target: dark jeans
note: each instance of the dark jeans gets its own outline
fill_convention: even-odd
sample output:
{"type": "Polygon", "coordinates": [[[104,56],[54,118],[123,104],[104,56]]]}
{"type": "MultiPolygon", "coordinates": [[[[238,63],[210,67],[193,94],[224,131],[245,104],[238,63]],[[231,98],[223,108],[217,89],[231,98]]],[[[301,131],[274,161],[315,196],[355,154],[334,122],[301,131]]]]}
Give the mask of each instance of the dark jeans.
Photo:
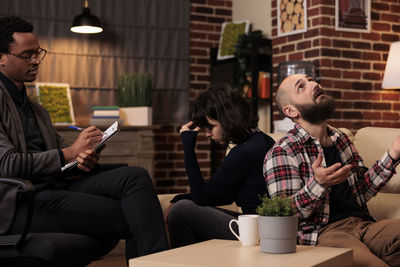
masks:
{"type": "MultiPolygon", "coordinates": [[[[196,205],[193,201],[184,199],[174,204],[171,209],[168,216],[168,222],[167,222],[169,231],[171,248],[175,248],[212,239],[217,239],[236,240],[236,238],[231,232],[228,225],[232,219],[237,219],[238,213],[207,206],[202,206],[196,205]]],[[[233,229],[238,233],[237,225],[233,223],[233,229]]]]}
{"type": "MultiPolygon", "coordinates": [[[[53,188],[45,189],[36,193],[34,214],[30,232],[57,232],[74,233],[88,235],[101,239],[125,239],[127,259],[152,253],[168,249],[168,245],[161,207],[150,178],[146,170],[138,167],[123,167],[69,181],[65,190],[53,188]]],[[[18,206],[16,216],[10,233],[18,233],[22,231],[24,222],[25,210],[24,206],[18,206]]]]}

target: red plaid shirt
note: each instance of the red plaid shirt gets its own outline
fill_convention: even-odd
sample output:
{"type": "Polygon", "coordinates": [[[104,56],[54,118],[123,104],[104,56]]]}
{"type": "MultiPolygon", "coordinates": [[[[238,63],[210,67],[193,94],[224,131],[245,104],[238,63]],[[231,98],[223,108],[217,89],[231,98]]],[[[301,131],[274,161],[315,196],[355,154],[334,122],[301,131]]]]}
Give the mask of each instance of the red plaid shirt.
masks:
{"type": "MultiPolygon", "coordinates": [[[[268,190],[270,197],[282,195],[289,195],[293,196],[297,210],[297,214],[299,220],[298,243],[304,245],[317,245],[318,233],[320,229],[328,224],[329,214],[329,197],[330,187],[326,188],[320,185],[315,179],[313,170],[311,165],[316,159],[318,154],[324,154],[323,149],[318,140],[311,136],[300,126],[296,124],[294,129],[290,130],[287,135],[277,142],[267,154],[264,161],[263,171],[268,190]]],[[[368,213],[366,202],[378,193],[377,192],[385,185],[393,175],[398,162],[396,162],[389,156],[388,152],[368,170],[364,165],[362,159],[357,152],[354,145],[345,134],[328,125],[328,133],[337,149],[339,153],[343,165],[352,164],[351,173],[348,179],[352,193],[358,204],[368,213]]],[[[325,159],[323,159],[322,166],[326,167],[325,159]]]]}

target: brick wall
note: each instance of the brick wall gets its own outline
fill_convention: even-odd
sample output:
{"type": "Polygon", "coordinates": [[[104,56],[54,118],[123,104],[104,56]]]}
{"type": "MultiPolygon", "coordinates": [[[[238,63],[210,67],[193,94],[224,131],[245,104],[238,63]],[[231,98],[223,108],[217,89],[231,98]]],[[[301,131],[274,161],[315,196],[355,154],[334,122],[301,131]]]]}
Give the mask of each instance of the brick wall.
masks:
{"type": "MultiPolygon", "coordinates": [[[[371,33],[366,33],[335,31],[335,0],[308,0],[308,30],[304,33],[283,37],[277,37],[277,17],[276,0],[272,0],[272,8],[273,64],[275,69],[280,62],[291,60],[300,60],[313,61],[319,70],[319,79],[323,87],[337,99],[337,109],[330,123],[337,127],[346,127],[354,131],[360,128],[368,126],[389,127],[400,128],[400,91],[388,90],[380,90],[390,43],[400,40],[400,0],[371,0],[371,33]]],[[[275,106],[273,119],[282,119],[275,106]]],[[[276,83],[276,74],[274,79],[276,83]]]]}
{"type": "MultiPolygon", "coordinates": [[[[222,23],[228,21],[232,21],[232,0],[191,0],[190,21],[190,99],[191,101],[208,87],[210,78],[210,47],[218,47],[222,23]]],[[[165,125],[155,131],[155,156],[154,179],[156,188],[158,193],[175,193],[188,191],[188,181],[185,172],[182,147],[179,135],[177,133],[178,125],[165,125]]],[[[210,156],[210,143],[203,135],[199,135],[197,143],[197,156],[200,167],[205,177],[209,177],[211,165],[210,156]]]]}

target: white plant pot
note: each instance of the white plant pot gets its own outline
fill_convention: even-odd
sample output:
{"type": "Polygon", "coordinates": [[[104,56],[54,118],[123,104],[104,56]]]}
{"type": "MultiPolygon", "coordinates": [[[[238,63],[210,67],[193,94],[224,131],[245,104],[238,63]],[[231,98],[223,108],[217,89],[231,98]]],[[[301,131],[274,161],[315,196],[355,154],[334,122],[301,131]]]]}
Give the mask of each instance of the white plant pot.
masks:
{"type": "Polygon", "coordinates": [[[141,107],[122,107],[118,110],[120,110],[120,116],[123,120],[123,124],[125,125],[132,126],[147,126],[152,125],[152,107],[143,106],[141,107]]]}
{"type": "Polygon", "coordinates": [[[298,224],[298,217],[296,216],[277,217],[259,216],[259,224],[260,246],[262,252],[273,253],[291,253],[296,252],[296,247],[298,224]]]}

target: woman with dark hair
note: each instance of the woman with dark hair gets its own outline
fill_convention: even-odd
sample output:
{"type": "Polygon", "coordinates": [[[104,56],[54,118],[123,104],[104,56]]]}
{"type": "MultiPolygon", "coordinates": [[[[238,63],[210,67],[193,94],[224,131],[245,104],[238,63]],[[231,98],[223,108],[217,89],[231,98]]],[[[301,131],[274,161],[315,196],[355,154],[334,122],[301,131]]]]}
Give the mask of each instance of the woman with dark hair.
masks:
{"type": "Polygon", "coordinates": [[[171,247],[177,247],[216,238],[221,239],[236,239],[227,226],[229,222],[240,214],[238,213],[216,208],[215,206],[227,205],[235,202],[245,214],[253,214],[260,201],[259,197],[267,192],[262,170],[263,162],[266,153],[274,145],[274,140],[270,137],[257,129],[258,118],[252,116],[250,108],[240,94],[226,85],[217,85],[212,87],[197,98],[194,103],[193,120],[182,126],[179,131],[182,141],[185,158],[185,166],[189,181],[190,189],[190,194],[178,195],[171,201],[172,205],[168,213],[167,222],[170,235],[171,247]],[[213,141],[229,147],[235,145],[223,161],[218,171],[207,181],[203,178],[196,158],[195,147],[198,133],[201,129],[205,130],[205,135],[213,141]]]}

